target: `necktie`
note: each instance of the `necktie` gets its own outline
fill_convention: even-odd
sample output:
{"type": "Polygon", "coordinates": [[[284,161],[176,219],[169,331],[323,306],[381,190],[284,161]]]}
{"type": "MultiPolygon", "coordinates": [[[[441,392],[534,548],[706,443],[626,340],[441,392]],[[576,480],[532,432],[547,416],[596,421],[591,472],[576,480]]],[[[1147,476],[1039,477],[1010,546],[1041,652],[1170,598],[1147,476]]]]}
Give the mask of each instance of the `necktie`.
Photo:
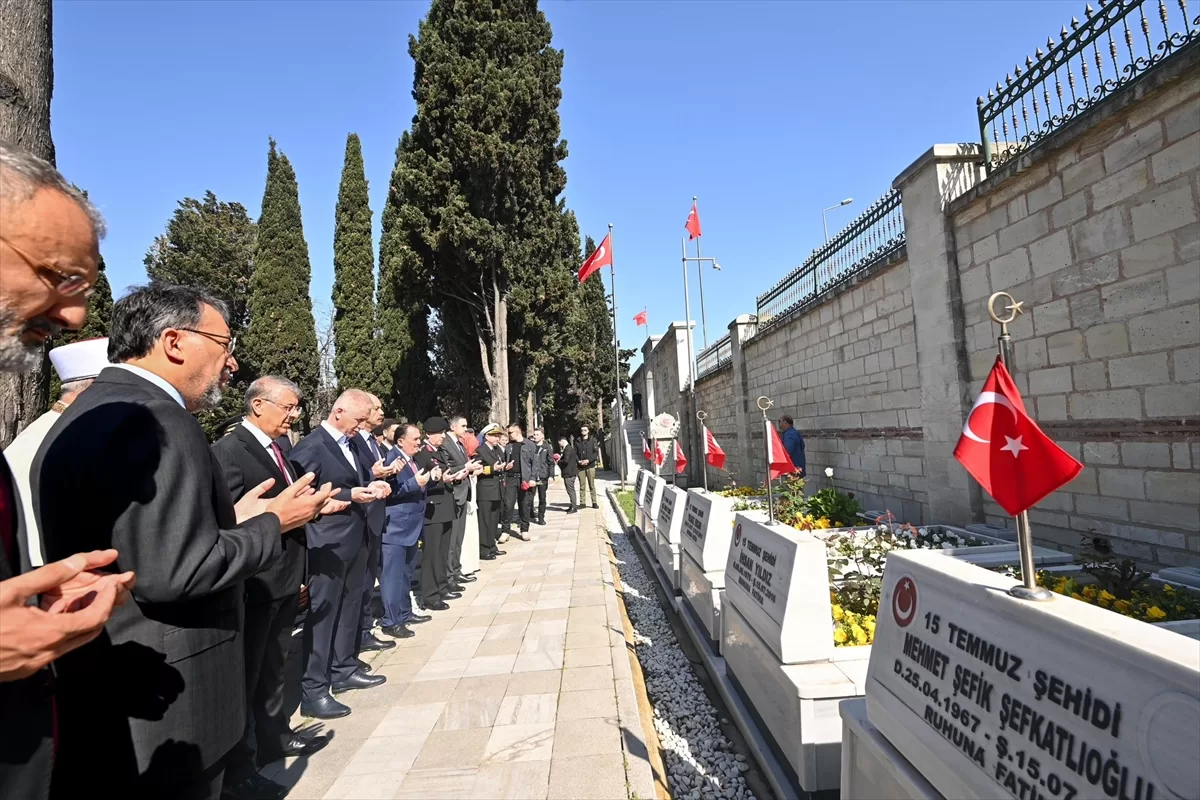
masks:
{"type": "Polygon", "coordinates": [[[281,450],[275,442],[270,442],[269,447],[275,458],[276,463],[285,477],[285,480],[288,486],[293,482],[288,469],[285,464],[281,450]]]}

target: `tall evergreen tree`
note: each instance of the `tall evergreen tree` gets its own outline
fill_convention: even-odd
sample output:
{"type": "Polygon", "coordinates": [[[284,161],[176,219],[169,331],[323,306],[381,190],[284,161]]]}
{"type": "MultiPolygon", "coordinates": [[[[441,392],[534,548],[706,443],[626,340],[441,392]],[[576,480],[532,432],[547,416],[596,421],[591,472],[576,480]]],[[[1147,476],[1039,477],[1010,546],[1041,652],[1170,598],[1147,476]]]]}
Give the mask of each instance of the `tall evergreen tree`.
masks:
{"type": "MultiPolygon", "coordinates": [[[[94,291],[88,299],[87,314],[83,327],[78,331],[64,331],[55,337],[51,344],[51,348],[79,341],[107,337],[109,332],[113,302],[111,287],[106,275],[106,266],[102,256],[98,264],[97,280],[93,286],[94,291]]],[[[52,371],[50,394],[52,400],[61,397],[61,382],[58,375],[52,371]]]]}
{"type": "MultiPolygon", "coordinates": [[[[319,360],[313,308],[310,293],[311,267],[307,245],[304,236],[296,175],[286,155],[277,152],[275,140],[270,139],[267,175],[260,217],[257,226],[257,247],[247,306],[250,320],[239,354],[244,353],[252,367],[249,378],[270,374],[283,376],[295,381],[309,399],[313,397],[318,384],[319,360]]],[[[310,414],[325,412],[309,407],[310,414]]]]}
{"type": "MultiPolygon", "coordinates": [[[[188,197],[180,201],[163,233],[156,238],[146,253],[144,263],[148,276],[153,280],[203,288],[223,298],[230,305],[230,333],[236,337],[243,335],[248,323],[248,305],[250,286],[255,264],[256,226],[241,203],[220,201],[213,192],[207,190],[202,200],[188,197]]],[[[255,372],[255,366],[243,348],[236,353],[240,368],[223,392],[220,406],[197,416],[211,438],[224,421],[241,413],[244,393],[255,372]]]]}
{"type": "Polygon", "coordinates": [[[344,164],[338,198],[334,239],[334,277],[333,292],[335,357],[334,366],[338,386],[343,389],[354,387],[381,392],[375,360],[374,332],[376,323],[374,260],[368,190],[359,136],[352,133],[347,138],[344,164]]]}
{"type": "Polygon", "coordinates": [[[489,391],[493,418],[505,419],[515,410],[511,390],[527,382],[510,374],[510,305],[515,290],[545,268],[560,235],[559,197],[565,186],[566,143],[559,139],[562,53],[551,47],[551,28],[534,0],[435,0],[408,49],[415,62],[414,94],[417,110],[410,134],[401,140],[389,204],[395,203],[405,249],[411,253],[434,308],[462,313],[469,321],[489,391]]]}

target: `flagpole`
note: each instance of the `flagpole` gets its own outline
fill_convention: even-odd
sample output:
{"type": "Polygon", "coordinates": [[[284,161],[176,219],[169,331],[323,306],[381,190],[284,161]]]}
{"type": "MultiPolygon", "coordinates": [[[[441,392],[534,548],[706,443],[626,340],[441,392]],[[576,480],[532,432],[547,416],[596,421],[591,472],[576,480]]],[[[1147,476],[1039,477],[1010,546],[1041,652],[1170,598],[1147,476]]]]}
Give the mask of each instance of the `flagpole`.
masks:
{"type": "MultiPolygon", "coordinates": [[[[703,346],[707,350],[707,334],[706,317],[703,288],[703,262],[701,258],[701,251],[700,236],[695,236],[698,268],[699,290],[701,307],[703,346]]],[[[697,196],[693,196],[693,207],[697,208],[697,196]]]]}
{"type": "Polygon", "coordinates": [[[612,240],[613,224],[608,223],[610,280],[612,291],[612,318],[613,326],[615,363],[614,368],[615,411],[613,449],[621,452],[612,456],[617,462],[617,469],[619,480],[619,490],[623,492],[626,467],[624,455],[625,443],[625,436],[623,428],[623,401],[620,390],[620,358],[619,337],[617,329],[617,315],[615,281],[615,271],[612,240]]]}
{"type": "Polygon", "coordinates": [[[695,380],[697,368],[694,344],[693,324],[690,315],[690,302],[688,280],[688,261],[686,243],[686,239],[681,238],[682,259],[681,263],[684,278],[685,312],[685,324],[687,332],[687,340],[689,363],[689,389],[691,397],[691,407],[694,414],[697,409],[697,402],[695,384],[695,380]]]}
{"type": "Polygon", "coordinates": [[[703,487],[705,492],[708,493],[707,468],[708,464],[707,443],[707,428],[705,422],[707,415],[705,411],[700,410],[696,412],[696,416],[701,425],[701,441],[702,445],[700,455],[702,456],[701,469],[703,480],[703,487]]]}
{"type": "MultiPolygon", "coordinates": [[[[1033,542],[1027,510],[1015,515],[1022,580],[1022,585],[1011,588],[1009,594],[1022,599],[1044,601],[1052,598],[1052,593],[1037,584],[1033,552],[1033,542]]],[[[988,313],[992,320],[999,325],[1001,333],[997,341],[999,359],[1007,370],[1009,364],[1011,351],[1011,338],[1007,327],[1023,311],[1021,302],[1017,302],[1008,292],[996,292],[988,300],[988,313]],[[1006,298],[1008,302],[1008,316],[1002,319],[995,309],[995,301],[1000,298],[1006,298]]]]}
{"type": "Polygon", "coordinates": [[[766,482],[768,505],[768,524],[774,524],[773,497],[771,475],[770,441],[766,435],[766,427],[768,423],[767,412],[773,406],[773,402],[765,396],[760,396],[755,403],[761,411],[764,424],[764,449],[766,468],[766,482]]]}

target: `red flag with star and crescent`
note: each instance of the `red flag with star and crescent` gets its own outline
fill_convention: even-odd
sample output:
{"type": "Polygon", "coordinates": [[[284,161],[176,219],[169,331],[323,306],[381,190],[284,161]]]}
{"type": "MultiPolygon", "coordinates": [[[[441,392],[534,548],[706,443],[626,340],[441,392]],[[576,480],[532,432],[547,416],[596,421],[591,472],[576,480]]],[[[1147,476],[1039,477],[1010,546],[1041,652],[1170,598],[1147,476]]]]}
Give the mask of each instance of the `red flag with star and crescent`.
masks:
{"type": "Polygon", "coordinates": [[[675,450],[675,470],[676,474],[683,473],[686,469],[688,462],[688,460],[682,450],[679,441],[676,439],[674,448],[675,450]]]}
{"type": "Polygon", "coordinates": [[[1027,414],[1021,396],[1003,362],[998,358],[970,412],[954,454],[967,470],[1007,513],[1016,516],[1075,478],[1082,470],[1082,465],[1050,439],[1027,414]]]}
{"type": "Polygon", "coordinates": [[[694,201],[685,223],[685,228],[689,234],[689,240],[696,239],[702,235],[701,228],[696,201],[694,201]]]}
{"type": "Polygon", "coordinates": [[[586,281],[590,276],[601,268],[612,264],[611,240],[611,231],[596,249],[584,262],[579,269],[577,275],[580,283],[586,281]]]}

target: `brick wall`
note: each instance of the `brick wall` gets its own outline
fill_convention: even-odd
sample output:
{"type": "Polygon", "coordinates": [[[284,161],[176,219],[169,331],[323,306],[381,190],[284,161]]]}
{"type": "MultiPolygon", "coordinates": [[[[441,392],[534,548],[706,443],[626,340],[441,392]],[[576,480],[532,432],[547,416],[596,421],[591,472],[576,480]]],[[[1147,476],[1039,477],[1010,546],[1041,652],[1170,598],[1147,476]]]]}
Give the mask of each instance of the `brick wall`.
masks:
{"type": "MultiPolygon", "coordinates": [[[[708,416],[706,424],[726,454],[726,461],[723,470],[707,467],[708,479],[710,488],[723,488],[739,476],[742,465],[739,450],[735,445],[738,439],[734,405],[736,401],[734,391],[733,364],[727,365],[697,381],[696,389],[698,409],[703,410],[708,416]]],[[[698,449],[695,457],[698,462],[703,460],[702,450],[698,449]]]]}
{"type": "MultiPolygon", "coordinates": [[[[1078,547],[1081,533],[1110,538],[1114,552],[1153,565],[1200,565],[1200,452],[1195,425],[1200,412],[1200,72],[1194,69],[1156,92],[1090,126],[1079,136],[1041,154],[1026,170],[994,184],[986,182],[951,207],[972,390],[977,392],[995,357],[997,332],[985,309],[989,294],[1004,290],[1025,302],[1026,313],[1009,328],[1014,342],[1014,377],[1045,430],[1086,466],[1082,474],[1064,490],[1044,500],[1030,515],[1036,537],[1070,550],[1078,547]]],[[[985,497],[987,520],[1003,525],[1002,510],[985,497]]]]}

